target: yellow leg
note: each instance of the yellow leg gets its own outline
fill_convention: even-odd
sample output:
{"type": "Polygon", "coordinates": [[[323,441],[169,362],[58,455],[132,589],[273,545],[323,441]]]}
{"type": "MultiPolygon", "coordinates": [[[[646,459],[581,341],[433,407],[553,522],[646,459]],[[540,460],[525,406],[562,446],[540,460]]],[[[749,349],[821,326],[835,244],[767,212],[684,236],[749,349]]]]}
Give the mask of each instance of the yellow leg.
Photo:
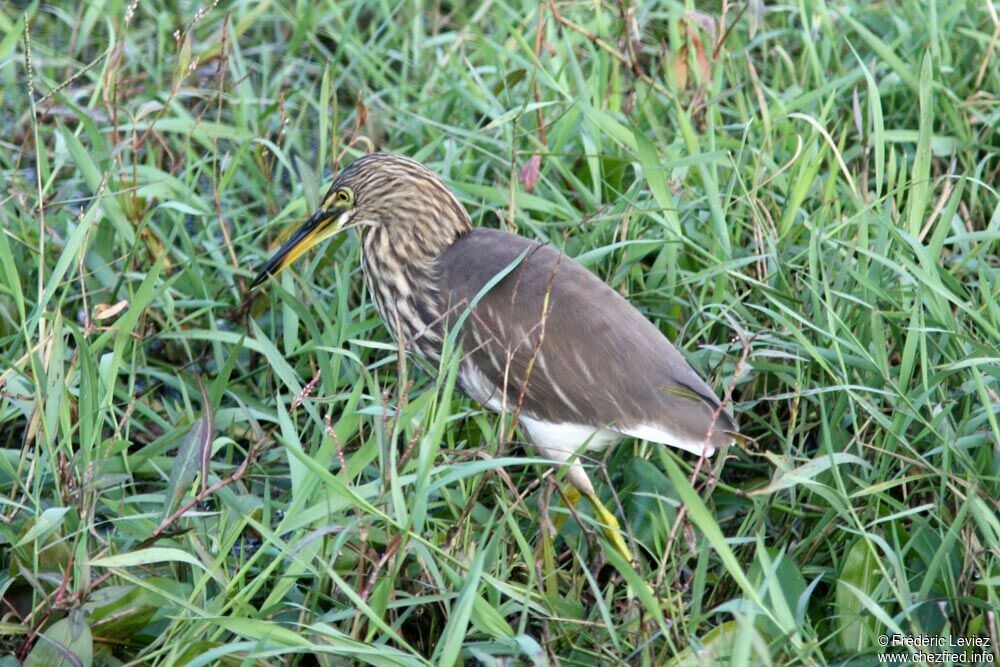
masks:
{"type": "MultiPolygon", "coordinates": [[[[596,494],[586,496],[592,507],[596,518],[602,526],[603,532],[617,552],[630,562],[634,559],[622,535],[620,525],[614,515],[605,507],[596,494]]],[[[564,496],[569,506],[576,506],[581,498],[580,492],[574,487],[567,484],[564,490],[564,496]]],[[[557,533],[561,530],[569,514],[561,514],[554,519],[553,525],[557,533]]]]}
{"type": "MultiPolygon", "coordinates": [[[[580,492],[571,485],[567,484],[562,487],[562,494],[568,507],[575,507],[579,502],[581,498],[580,492]]],[[[566,521],[570,515],[569,513],[560,513],[552,523],[557,533],[560,532],[566,521]]]]}
{"type": "Polygon", "coordinates": [[[632,562],[633,557],[622,535],[620,525],[614,515],[608,510],[605,507],[596,494],[587,495],[587,498],[591,504],[596,517],[603,525],[603,531],[606,537],[612,544],[619,554],[623,556],[627,562],[632,562]]]}

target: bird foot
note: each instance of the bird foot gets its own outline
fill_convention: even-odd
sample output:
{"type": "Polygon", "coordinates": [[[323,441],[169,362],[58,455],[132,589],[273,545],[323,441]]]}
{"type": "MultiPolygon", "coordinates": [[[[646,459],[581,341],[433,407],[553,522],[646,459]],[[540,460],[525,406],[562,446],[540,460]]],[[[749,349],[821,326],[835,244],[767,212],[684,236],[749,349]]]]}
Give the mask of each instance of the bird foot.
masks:
{"type": "Polygon", "coordinates": [[[587,497],[592,506],[596,518],[602,525],[602,529],[605,536],[618,553],[625,558],[626,562],[633,562],[634,558],[623,537],[620,525],[616,518],[603,504],[596,495],[587,495],[587,497]]]}
{"type": "MultiPolygon", "coordinates": [[[[592,507],[595,517],[601,526],[602,531],[617,553],[624,557],[629,562],[633,562],[634,558],[623,537],[620,525],[615,516],[605,507],[596,494],[590,494],[586,496],[592,507]]],[[[568,506],[576,506],[582,496],[580,492],[574,487],[567,485],[563,490],[563,496],[568,506]]],[[[552,522],[556,533],[560,531],[568,518],[569,514],[563,514],[556,517],[552,522]]]]}

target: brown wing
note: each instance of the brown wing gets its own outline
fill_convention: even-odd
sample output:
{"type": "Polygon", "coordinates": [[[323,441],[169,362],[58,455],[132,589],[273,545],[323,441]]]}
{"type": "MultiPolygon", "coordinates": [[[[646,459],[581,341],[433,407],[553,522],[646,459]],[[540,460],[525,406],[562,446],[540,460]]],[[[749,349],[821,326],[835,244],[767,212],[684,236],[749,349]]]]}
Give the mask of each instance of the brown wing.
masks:
{"type": "MultiPolygon", "coordinates": [[[[721,408],[718,398],[662,333],[625,299],[582,266],[554,248],[497,230],[477,229],[463,236],[438,260],[439,290],[449,306],[453,323],[488,283],[526,252],[523,260],[478,301],[463,325],[462,335],[465,357],[488,382],[501,394],[491,408],[520,406],[523,413],[546,422],[592,425],[698,452],[709,442],[711,449],[733,440],[726,433],[738,430],[731,417],[721,408]]],[[[481,386],[466,375],[462,389],[485,404],[481,386]]]]}

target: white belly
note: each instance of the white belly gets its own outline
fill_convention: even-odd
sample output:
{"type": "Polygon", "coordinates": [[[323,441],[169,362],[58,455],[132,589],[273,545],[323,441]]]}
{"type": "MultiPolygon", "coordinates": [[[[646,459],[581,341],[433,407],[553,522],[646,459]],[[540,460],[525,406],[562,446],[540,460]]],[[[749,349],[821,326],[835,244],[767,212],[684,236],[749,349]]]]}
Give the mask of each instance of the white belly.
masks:
{"type": "MultiPolygon", "coordinates": [[[[519,423],[537,449],[545,456],[557,461],[564,461],[585,446],[587,450],[601,450],[627,436],[665,444],[700,455],[711,456],[716,449],[708,443],[708,438],[697,440],[674,433],[659,425],[640,425],[635,427],[614,429],[571,422],[552,422],[541,420],[523,411],[517,415],[519,423]]],[[[463,389],[471,398],[490,410],[500,413],[512,413],[516,406],[506,400],[502,391],[490,382],[480,370],[469,361],[462,365],[460,376],[463,389]]]]}
{"type": "Polygon", "coordinates": [[[624,435],[602,427],[565,422],[555,423],[541,420],[522,414],[519,418],[519,423],[526,431],[533,444],[547,453],[553,449],[563,455],[554,457],[559,460],[578,451],[584,446],[589,450],[601,450],[621,440],[624,435]]]}

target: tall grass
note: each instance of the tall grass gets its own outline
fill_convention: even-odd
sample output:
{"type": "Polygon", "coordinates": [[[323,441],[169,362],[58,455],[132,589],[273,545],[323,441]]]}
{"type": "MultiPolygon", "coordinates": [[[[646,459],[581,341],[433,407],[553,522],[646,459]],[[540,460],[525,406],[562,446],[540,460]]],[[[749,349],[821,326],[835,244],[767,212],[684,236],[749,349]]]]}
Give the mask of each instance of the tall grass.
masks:
{"type": "Polygon", "coordinates": [[[695,3],[369,2],[107,2],[6,4],[0,10],[0,566],[0,664],[101,664],[779,664],[876,663],[882,635],[977,637],[1000,659],[1000,395],[1000,20],[991,2],[695,3]],[[626,563],[604,546],[582,506],[553,534],[567,510],[557,490],[562,475],[537,460],[504,421],[457,394],[451,365],[429,374],[391,343],[361,285],[356,238],[339,238],[294,267],[263,293],[249,293],[247,282],[285,229],[309,214],[335,170],[372,147],[408,154],[439,172],[481,226],[500,226],[559,246],[617,289],[672,337],[729,402],[747,439],[695,474],[692,458],[631,439],[589,463],[601,497],[622,516],[638,562],[626,563]]]}

